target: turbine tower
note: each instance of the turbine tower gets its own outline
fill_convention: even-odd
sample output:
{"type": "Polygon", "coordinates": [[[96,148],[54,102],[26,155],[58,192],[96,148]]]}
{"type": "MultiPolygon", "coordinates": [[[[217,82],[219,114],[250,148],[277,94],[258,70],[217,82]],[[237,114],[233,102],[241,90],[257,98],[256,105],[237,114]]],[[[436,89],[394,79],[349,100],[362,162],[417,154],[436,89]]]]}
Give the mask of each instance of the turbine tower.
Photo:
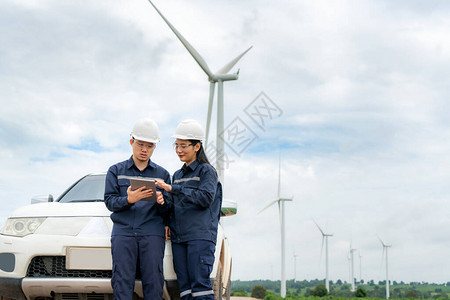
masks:
{"type": "Polygon", "coordinates": [[[352,248],[351,243],[350,246],[350,253],[349,251],[350,257],[351,275],[351,291],[354,292],[355,292],[356,289],[355,288],[354,271],[354,252],[357,250],[352,248]]]}
{"type": "Polygon", "coordinates": [[[386,299],[389,299],[390,295],[389,288],[389,284],[388,267],[388,248],[392,246],[392,245],[385,244],[381,239],[382,238],[378,237],[383,247],[383,256],[386,255],[386,299]]]}
{"type": "Polygon", "coordinates": [[[278,184],[278,188],[277,199],[271,202],[265,207],[258,212],[258,214],[260,213],[274,204],[277,203],[278,205],[280,223],[281,239],[281,284],[280,293],[281,297],[286,298],[286,286],[285,263],[285,214],[284,203],[287,201],[292,201],[294,197],[288,198],[280,198],[280,188],[281,182],[280,180],[281,158],[279,158],[279,169],[278,184]]]}
{"type": "Polygon", "coordinates": [[[325,266],[326,270],[325,285],[328,292],[330,292],[329,281],[329,277],[328,258],[328,237],[334,236],[332,235],[334,234],[328,234],[324,233],[324,232],[317,223],[313,220],[322,235],[322,242],[320,258],[321,258],[323,249],[324,241],[325,243],[325,266]]]}
{"type": "Polygon", "coordinates": [[[226,81],[237,80],[239,77],[239,70],[235,73],[228,74],[229,72],[235,65],[252,47],[249,48],[214,73],[210,70],[208,65],[202,57],[186,39],[181,34],[165,17],[156,7],[151,0],[148,0],[150,3],[170,28],[208,77],[210,84],[206,131],[206,136],[205,147],[208,147],[208,140],[214,96],[215,88],[215,84],[218,83],[217,121],[216,132],[216,166],[220,180],[223,182],[224,178],[224,168],[223,164],[224,146],[224,140],[218,137],[224,132],[224,103],[223,82],[226,81]]]}

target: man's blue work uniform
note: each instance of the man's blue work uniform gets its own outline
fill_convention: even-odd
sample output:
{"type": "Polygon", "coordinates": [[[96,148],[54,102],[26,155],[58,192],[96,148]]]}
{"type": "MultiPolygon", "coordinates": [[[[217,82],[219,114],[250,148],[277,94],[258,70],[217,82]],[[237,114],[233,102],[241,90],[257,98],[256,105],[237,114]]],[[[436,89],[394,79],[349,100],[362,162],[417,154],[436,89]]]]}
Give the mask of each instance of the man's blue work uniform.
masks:
{"type": "MultiPolygon", "coordinates": [[[[111,218],[113,222],[113,227],[111,241],[111,247],[113,262],[113,273],[111,283],[113,288],[115,300],[132,299],[134,289],[137,266],[140,266],[141,277],[143,288],[144,298],[150,300],[161,299],[164,285],[163,264],[165,241],[165,223],[164,216],[168,211],[168,204],[160,205],[155,202],[145,201],[139,201],[130,205],[127,200],[127,190],[130,184],[129,177],[142,177],[159,178],[170,183],[170,175],[165,169],[149,160],[147,167],[142,171],[137,168],[132,158],[116,164],[110,167],[107,173],[105,188],[105,203],[108,209],[112,211],[111,218]]],[[[167,199],[165,190],[162,195],[167,199]]]]}
{"type": "Polygon", "coordinates": [[[182,300],[193,299],[215,299],[211,284],[210,276],[214,262],[214,256],[218,225],[222,200],[222,187],[215,170],[210,164],[200,163],[196,160],[187,166],[185,165],[179,170],[174,173],[173,178],[172,190],[170,194],[172,205],[170,217],[170,224],[174,267],[177,275],[177,279],[180,290],[180,296],[182,300]]]}

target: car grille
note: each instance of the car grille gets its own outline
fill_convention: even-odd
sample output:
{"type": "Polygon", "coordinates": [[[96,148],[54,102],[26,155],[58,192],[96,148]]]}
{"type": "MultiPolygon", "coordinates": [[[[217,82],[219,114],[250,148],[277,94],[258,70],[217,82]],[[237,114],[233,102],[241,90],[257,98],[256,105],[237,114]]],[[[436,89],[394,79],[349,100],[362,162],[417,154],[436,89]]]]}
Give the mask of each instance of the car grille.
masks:
{"type": "Polygon", "coordinates": [[[39,256],[33,258],[28,268],[26,277],[52,277],[75,278],[108,278],[108,279],[112,277],[112,270],[67,270],[65,266],[66,266],[66,256],[39,256]]]}
{"type": "Polygon", "coordinates": [[[62,294],[56,294],[54,298],[56,300],[111,300],[113,299],[112,295],[108,294],[97,294],[93,293],[89,294],[80,294],[68,293],[64,293],[62,294]]]}

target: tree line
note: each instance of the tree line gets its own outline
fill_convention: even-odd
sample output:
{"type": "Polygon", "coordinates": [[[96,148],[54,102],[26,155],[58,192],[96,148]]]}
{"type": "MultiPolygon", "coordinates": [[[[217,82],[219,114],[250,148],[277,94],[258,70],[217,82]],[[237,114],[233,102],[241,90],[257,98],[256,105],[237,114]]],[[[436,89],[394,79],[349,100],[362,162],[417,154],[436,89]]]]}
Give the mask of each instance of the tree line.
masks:
{"type": "MultiPolygon", "coordinates": [[[[339,280],[330,282],[330,292],[327,291],[324,284],[324,280],[315,279],[313,280],[304,280],[300,281],[290,280],[286,281],[287,294],[287,298],[292,299],[301,299],[301,297],[308,297],[312,296],[319,297],[329,296],[347,298],[358,297],[385,298],[385,281],[380,281],[376,283],[372,280],[365,282],[363,280],[355,282],[357,288],[355,292],[351,292],[351,285],[345,281],[339,280]]],[[[450,282],[442,283],[413,282],[407,283],[394,281],[390,283],[390,298],[411,298],[434,299],[449,299],[450,291],[450,282]]],[[[280,281],[262,280],[257,280],[245,281],[237,280],[232,282],[231,288],[233,296],[252,296],[261,299],[279,299],[280,287],[280,281]]]]}

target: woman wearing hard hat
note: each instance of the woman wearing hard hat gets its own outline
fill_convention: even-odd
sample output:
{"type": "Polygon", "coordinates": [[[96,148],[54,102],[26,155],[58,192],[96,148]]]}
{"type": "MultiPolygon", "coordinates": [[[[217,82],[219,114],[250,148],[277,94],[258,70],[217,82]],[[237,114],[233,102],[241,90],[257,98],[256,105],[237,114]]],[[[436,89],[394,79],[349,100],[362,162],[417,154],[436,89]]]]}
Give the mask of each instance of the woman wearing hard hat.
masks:
{"type": "Polygon", "coordinates": [[[182,300],[191,299],[214,299],[214,293],[211,285],[210,276],[214,262],[214,256],[218,225],[222,200],[222,187],[214,168],[207,159],[202,143],[205,138],[204,133],[199,123],[194,120],[185,120],[180,123],[172,137],[176,139],[174,148],[180,160],[184,163],[181,169],[175,172],[172,179],[172,186],[159,179],[156,184],[168,191],[172,206],[170,216],[170,235],[172,243],[173,261],[182,300]]]}

